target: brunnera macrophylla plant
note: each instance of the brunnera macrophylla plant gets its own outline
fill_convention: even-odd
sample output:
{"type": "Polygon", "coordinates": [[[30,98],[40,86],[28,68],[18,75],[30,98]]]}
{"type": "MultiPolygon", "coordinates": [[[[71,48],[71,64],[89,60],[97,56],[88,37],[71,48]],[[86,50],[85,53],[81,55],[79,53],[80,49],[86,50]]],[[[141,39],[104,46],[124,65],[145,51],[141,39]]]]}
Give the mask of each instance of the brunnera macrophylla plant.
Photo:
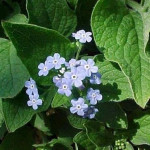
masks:
{"type": "MultiPolygon", "coordinates": [[[[38,73],[39,76],[46,76],[53,71],[57,73],[58,75],[53,77],[53,82],[58,89],[57,92],[68,97],[71,96],[73,89],[76,88],[82,91],[85,90],[85,85],[87,85],[89,81],[89,83],[90,83],[87,91],[87,95],[83,95],[77,99],[73,98],[75,99],[70,100],[71,105],[70,110],[70,112],[74,114],[77,113],[77,115],[81,116],[84,118],[88,117],[90,119],[94,118],[97,111],[99,110],[94,106],[96,105],[98,101],[102,100],[102,96],[99,89],[94,89],[90,87],[90,84],[100,84],[101,82],[101,76],[99,72],[98,73],[98,68],[99,67],[95,66],[95,62],[91,59],[83,60],[85,59],[78,60],[77,61],[78,57],[77,55],[75,60],[73,57],[69,62],[66,62],[65,58],[61,57],[60,54],[56,53],[55,52],[54,56],[49,56],[47,57],[45,62],[38,65],[39,72],[38,73]],[[86,96],[86,99],[82,98],[86,96]]],[[[26,93],[29,95],[29,101],[27,101],[27,105],[32,107],[34,110],[38,109],[38,105],[42,105],[42,101],[39,97],[38,90],[36,84],[36,83],[31,77],[30,80],[25,82],[25,87],[27,87],[26,93]]],[[[91,32],[85,32],[84,30],[80,30],[77,32],[72,34],[73,37],[81,43],[91,42],[92,41],[91,32]]],[[[78,50],[81,51],[81,49],[78,50]]],[[[79,53],[76,54],[79,55],[79,53]]]]}
{"type": "Polygon", "coordinates": [[[150,0],[40,0],[26,0],[22,1],[14,0],[0,0],[0,18],[1,22],[0,27],[0,140],[1,138],[0,150],[138,150],[150,150],[150,105],[149,101],[150,97],[150,60],[149,56],[150,10],[150,0]]]}

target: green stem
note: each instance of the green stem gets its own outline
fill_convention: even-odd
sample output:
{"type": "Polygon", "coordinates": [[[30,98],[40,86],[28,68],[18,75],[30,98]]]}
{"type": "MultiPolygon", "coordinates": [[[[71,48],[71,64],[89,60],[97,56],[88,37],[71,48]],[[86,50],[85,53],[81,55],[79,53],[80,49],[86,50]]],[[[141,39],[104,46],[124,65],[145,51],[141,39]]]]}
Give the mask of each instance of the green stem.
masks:
{"type": "Polygon", "coordinates": [[[75,145],[75,150],[78,150],[78,147],[76,142],[75,145]]]}
{"type": "Polygon", "coordinates": [[[132,0],[126,0],[126,3],[135,10],[139,12],[143,11],[142,10],[142,6],[136,2],[132,0]]]}
{"type": "Polygon", "coordinates": [[[145,2],[145,0],[141,0],[141,5],[143,6],[145,2]]]}
{"type": "Polygon", "coordinates": [[[79,58],[80,53],[82,49],[82,44],[78,42],[77,41],[78,50],[76,56],[76,58],[74,59],[78,60],[79,58]]]}

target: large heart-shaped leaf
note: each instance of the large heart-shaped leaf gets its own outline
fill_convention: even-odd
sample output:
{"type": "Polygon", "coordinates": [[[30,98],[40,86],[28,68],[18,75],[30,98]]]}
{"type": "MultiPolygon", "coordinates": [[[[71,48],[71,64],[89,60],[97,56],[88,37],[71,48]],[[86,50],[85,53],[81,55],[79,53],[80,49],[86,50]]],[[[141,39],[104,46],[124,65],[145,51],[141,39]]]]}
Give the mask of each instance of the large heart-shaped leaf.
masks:
{"type": "Polygon", "coordinates": [[[92,17],[92,28],[94,35],[95,40],[98,47],[103,47],[104,49],[106,59],[111,60],[109,61],[117,62],[121,68],[122,71],[126,76],[131,87],[132,96],[137,103],[139,105],[144,108],[150,97],[150,59],[146,56],[145,51],[145,44],[144,42],[146,34],[145,33],[145,29],[143,23],[143,19],[141,15],[137,12],[128,9],[125,5],[124,0],[119,1],[117,0],[110,0],[106,1],[104,0],[100,0],[96,5],[92,17]]]}
{"type": "Polygon", "coordinates": [[[20,24],[5,22],[3,25],[9,37],[12,41],[17,50],[17,52],[19,56],[28,69],[30,73],[31,76],[39,83],[45,85],[50,85],[51,81],[49,77],[38,77],[38,67],[39,63],[44,62],[46,61],[47,56],[52,55],[55,53],[61,53],[59,54],[67,59],[65,60],[67,60],[74,56],[74,55],[76,51],[76,46],[63,36],[61,35],[57,32],[56,31],[40,27],[34,25],[26,24],[20,24]]]}
{"type": "Polygon", "coordinates": [[[63,34],[67,36],[71,34],[74,30],[76,26],[77,22],[76,16],[74,12],[70,9],[66,1],[67,0],[28,0],[27,3],[27,7],[29,18],[29,23],[32,23],[38,25],[56,30],[63,34]]]}

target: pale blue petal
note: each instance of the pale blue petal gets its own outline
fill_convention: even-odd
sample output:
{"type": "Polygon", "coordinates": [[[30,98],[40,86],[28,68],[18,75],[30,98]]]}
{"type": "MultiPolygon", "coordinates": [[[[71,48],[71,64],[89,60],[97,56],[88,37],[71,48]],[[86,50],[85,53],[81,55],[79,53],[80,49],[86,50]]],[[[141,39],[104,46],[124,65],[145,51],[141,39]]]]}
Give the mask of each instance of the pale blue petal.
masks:
{"type": "Polygon", "coordinates": [[[86,43],[86,38],[80,38],[79,41],[81,43],[86,43]]]}
{"type": "Polygon", "coordinates": [[[34,110],[37,110],[38,108],[37,104],[33,104],[32,107],[34,110]]]}
{"type": "Polygon", "coordinates": [[[61,68],[61,64],[56,64],[55,67],[55,69],[60,69],[61,68]]]}
{"type": "Polygon", "coordinates": [[[73,93],[69,90],[65,90],[65,95],[68,97],[73,93]]]}
{"type": "Polygon", "coordinates": [[[90,66],[94,66],[95,64],[96,63],[92,60],[94,59],[88,59],[87,62],[90,66]]]}
{"type": "Polygon", "coordinates": [[[43,69],[45,65],[43,64],[45,63],[40,63],[38,66],[39,69],[43,69]]]}
{"type": "Polygon", "coordinates": [[[82,86],[82,81],[77,79],[74,81],[74,83],[75,87],[79,87],[82,86]]]}
{"type": "Polygon", "coordinates": [[[56,53],[55,52],[54,57],[57,61],[60,57],[60,54],[56,53]]]}
{"type": "Polygon", "coordinates": [[[42,105],[42,100],[40,99],[39,98],[36,102],[37,105],[42,105]]]}
{"type": "Polygon", "coordinates": [[[43,74],[43,70],[40,70],[38,73],[39,76],[42,76],[43,74]]]}
{"type": "Polygon", "coordinates": [[[77,114],[80,116],[84,116],[84,112],[81,108],[81,110],[77,111],[77,114]]]}
{"type": "Polygon", "coordinates": [[[92,68],[90,69],[92,73],[97,73],[98,71],[98,67],[96,66],[92,66],[94,67],[90,67],[92,68]]]}
{"type": "Polygon", "coordinates": [[[75,112],[76,114],[77,110],[75,107],[71,107],[70,110],[70,112],[74,114],[75,112]]]}
{"type": "Polygon", "coordinates": [[[30,106],[34,105],[33,104],[31,100],[29,100],[28,102],[27,100],[27,105],[30,106]]]}

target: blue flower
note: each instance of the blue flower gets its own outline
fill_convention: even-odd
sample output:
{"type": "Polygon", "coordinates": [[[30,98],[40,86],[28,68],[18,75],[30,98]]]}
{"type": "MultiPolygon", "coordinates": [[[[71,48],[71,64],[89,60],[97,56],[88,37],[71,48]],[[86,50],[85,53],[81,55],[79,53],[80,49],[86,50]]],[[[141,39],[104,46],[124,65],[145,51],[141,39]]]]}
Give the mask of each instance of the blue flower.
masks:
{"type": "Polygon", "coordinates": [[[88,108],[84,110],[84,114],[85,113],[83,117],[86,118],[93,119],[98,111],[98,109],[93,106],[89,106],[88,108]]]}
{"type": "Polygon", "coordinates": [[[36,83],[31,77],[30,80],[25,82],[25,87],[27,88],[26,93],[29,95],[36,93],[38,93],[37,86],[36,87],[36,83]]]}
{"type": "Polygon", "coordinates": [[[75,85],[75,87],[79,87],[82,86],[83,82],[82,84],[82,80],[86,79],[85,78],[85,76],[84,72],[83,72],[77,68],[76,67],[72,67],[74,68],[71,68],[71,72],[65,72],[64,76],[66,79],[70,79],[71,80],[73,85],[75,85]]]}
{"type": "Polygon", "coordinates": [[[88,105],[84,103],[84,99],[82,98],[78,98],[78,100],[71,100],[72,107],[70,107],[70,112],[74,114],[76,113],[80,116],[84,116],[84,111],[87,107],[88,109],[88,105]]]}
{"type": "Polygon", "coordinates": [[[91,35],[93,34],[90,32],[85,32],[84,30],[80,30],[75,33],[72,33],[72,37],[74,37],[77,41],[78,39],[80,43],[82,43],[91,42],[92,40],[91,35]]]}
{"type": "Polygon", "coordinates": [[[61,81],[56,83],[56,85],[59,89],[58,88],[58,93],[63,94],[65,94],[67,97],[71,95],[73,93],[71,92],[72,86],[71,87],[72,83],[71,85],[72,81],[68,79],[62,78],[61,81]]]}
{"type": "Polygon", "coordinates": [[[93,73],[91,74],[90,83],[93,84],[100,84],[101,82],[100,78],[101,80],[101,74],[97,72],[98,73],[93,73]]]}
{"type": "Polygon", "coordinates": [[[87,98],[90,102],[90,104],[94,105],[98,103],[96,102],[102,100],[102,95],[101,95],[99,90],[94,90],[91,88],[90,88],[87,93],[87,98]]]}
{"type": "Polygon", "coordinates": [[[84,72],[85,72],[87,77],[90,77],[91,75],[91,73],[97,73],[98,71],[98,67],[93,65],[95,65],[95,61],[94,63],[93,59],[88,59],[87,61],[83,60],[81,60],[81,64],[80,68],[79,66],[80,70],[84,70],[84,72]]]}
{"type": "Polygon", "coordinates": [[[66,62],[65,66],[69,69],[73,67],[75,67],[79,65],[80,65],[80,61],[75,59],[72,59],[68,62],[66,62]]]}
{"type": "Polygon", "coordinates": [[[47,61],[44,63],[40,63],[38,67],[38,69],[40,69],[39,73],[37,74],[40,76],[47,76],[49,72],[50,69],[48,65],[47,61]]]}
{"type": "Polygon", "coordinates": [[[42,105],[42,101],[43,100],[39,99],[39,95],[37,94],[32,94],[34,95],[29,95],[29,99],[31,100],[27,101],[27,105],[29,106],[33,106],[31,107],[35,110],[38,109],[38,105],[42,105]]]}
{"type": "Polygon", "coordinates": [[[59,57],[61,56],[57,53],[56,52],[52,58],[52,56],[48,56],[46,61],[48,62],[48,65],[50,69],[55,68],[56,69],[60,69],[62,64],[65,64],[65,59],[63,57],[59,57]]]}

